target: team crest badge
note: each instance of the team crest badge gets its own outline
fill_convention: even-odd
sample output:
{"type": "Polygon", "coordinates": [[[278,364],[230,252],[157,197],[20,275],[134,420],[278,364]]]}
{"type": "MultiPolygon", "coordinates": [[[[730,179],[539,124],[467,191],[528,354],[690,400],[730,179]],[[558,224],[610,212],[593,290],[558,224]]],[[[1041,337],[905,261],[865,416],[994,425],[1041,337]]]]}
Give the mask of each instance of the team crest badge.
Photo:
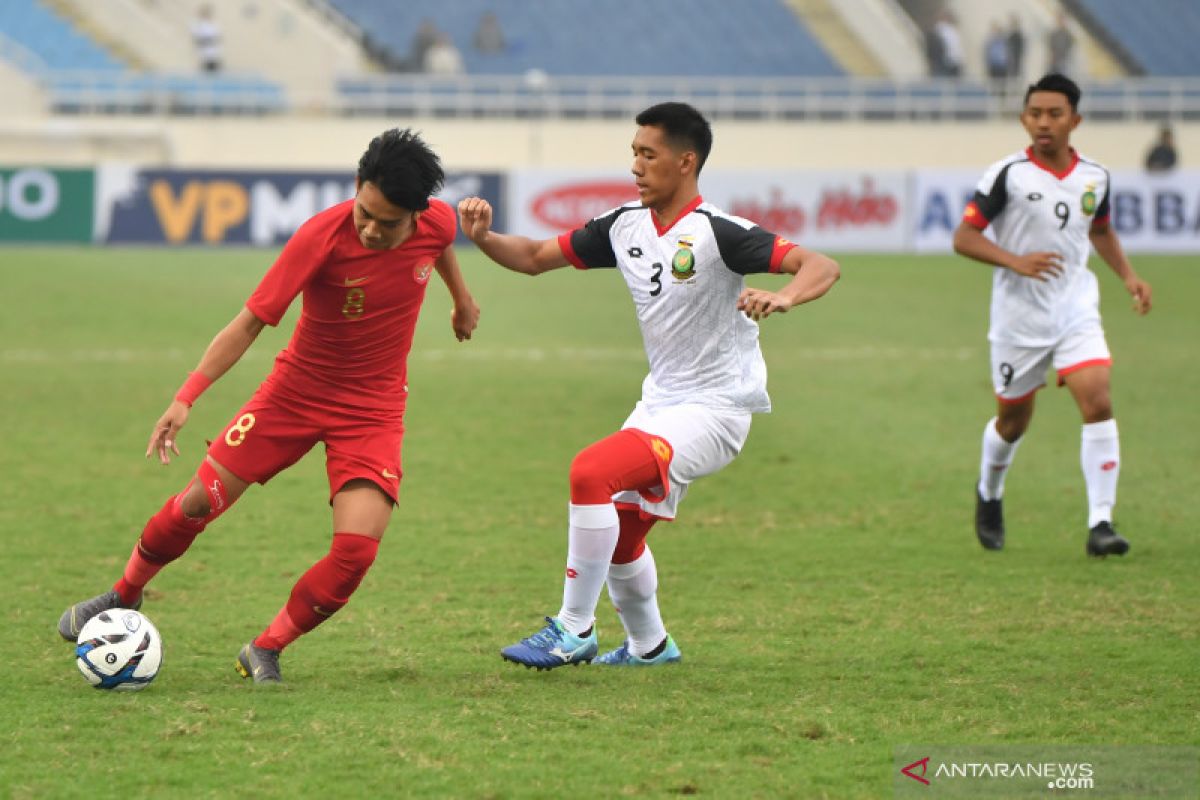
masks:
{"type": "Polygon", "coordinates": [[[1085,186],[1085,191],[1081,198],[1081,206],[1082,212],[1086,215],[1091,215],[1095,212],[1097,204],[1096,195],[1094,189],[1094,184],[1089,184],[1085,186]]]}
{"type": "Polygon", "coordinates": [[[675,253],[672,259],[671,266],[672,275],[678,280],[687,280],[695,277],[695,258],[691,248],[694,244],[694,238],[688,234],[679,238],[678,242],[679,248],[675,253]]]}
{"type": "Polygon", "coordinates": [[[414,270],[414,280],[419,284],[423,284],[427,283],[430,277],[433,267],[432,263],[426,263],[417,266],[414,270]]]}

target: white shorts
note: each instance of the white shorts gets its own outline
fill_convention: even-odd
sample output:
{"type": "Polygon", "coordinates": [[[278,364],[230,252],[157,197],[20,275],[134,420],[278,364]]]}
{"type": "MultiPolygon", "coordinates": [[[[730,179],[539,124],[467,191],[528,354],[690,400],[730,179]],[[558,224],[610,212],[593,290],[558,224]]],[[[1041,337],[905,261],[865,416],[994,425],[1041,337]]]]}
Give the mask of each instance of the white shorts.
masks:
{"type": "Polygon", "coordinates": [[[1084,367],[1111,364],[1111,356],[1099,321],[1092,320],[1070,331],[1054,344],[1035,347],[1025,347],[1003,342],[993,342],[991,346],[991,372],[997,398],[1004,403],[1017,403],[1028,398],[1046,384],[1046,370],[1052,366],[1056,371],[1059,385],[1062,385],[1064,376],[1084,367]]]}
{"type": "MultiPolygon", "coordinates": [[[[718,471],[728,464],[739,454],[747,439],[751,423],[751,413],[719,410],[697,405],[681,405],[650,409],[640,400],[621,428],[634,428],[665,439],[672,446],[673,454],[668,473],[670,486],[665,498],[658,502],[649,501],[636,491],[621,491],[612,498],[619,505],[639,508],[647,515],[669,520],[675,518],[678,505],[686,494],[689,484],[698,478],[718,471]]],[[[661,486],[653,494],[661,494],[661,486]]]]}

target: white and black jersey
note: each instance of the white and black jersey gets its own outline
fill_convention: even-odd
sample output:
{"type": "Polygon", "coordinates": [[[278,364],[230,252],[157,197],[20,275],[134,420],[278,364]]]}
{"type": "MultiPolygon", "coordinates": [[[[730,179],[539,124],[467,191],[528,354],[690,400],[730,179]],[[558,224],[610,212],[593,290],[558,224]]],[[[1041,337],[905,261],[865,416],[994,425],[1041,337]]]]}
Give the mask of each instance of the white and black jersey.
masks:
{"type": "Polygon", "coordinates": [[[795,245],[742,218],[731,216],[697,197],[672,225],[660,229],[649,209],[636,202],[621,206],[558,238],[561,250],[576,268],[619,268],[632,294],[650,369],[643,385],[643,401],[653,406],[691,403],[755,413],[770,411],[765,365],[758,343],[758,326],[735,307],[747,273],[778,272],[784,256],[795,245]]]}
{"type": "Polygon", "coordinates": [[[1053,344],[1081,323],[1099,320],[1099,297],[1096,276],[1086,267],[1091,248],[1089,235],[1093,226],[1108,222],[1110,183],[1108,170],[1072,150],[1072,164],[1060,173],[1037,161],[1031,148],[1009,156],[991,166],[980,181],[974,198],[967,206],[962,220],[983,231],[991,224],[999,246],[1017,255],[1041,251],[1056,252],[1063,257],[1063,274],[1043,282],[998,266],[994,271],[989,340],[1033,347],[1053,344]]]}

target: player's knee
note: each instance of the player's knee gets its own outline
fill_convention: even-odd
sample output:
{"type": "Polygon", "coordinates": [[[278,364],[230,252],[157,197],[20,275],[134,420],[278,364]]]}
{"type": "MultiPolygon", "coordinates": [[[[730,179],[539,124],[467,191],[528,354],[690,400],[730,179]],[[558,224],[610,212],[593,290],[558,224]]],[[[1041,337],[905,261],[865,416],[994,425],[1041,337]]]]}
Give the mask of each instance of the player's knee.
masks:
{"type": "Polygon", "coordinates": [[[1019,417],[999,418],[996,424],[996,430],[1000,437],[1007,442],[1013,442],[1022,437],[1028,428],[1030,420],[1030,416],[1021,416],[1019,417]]]}
{"type": "Polygon", "coordinates": [[[340,568],[347,572],[360,572],[365,573],[372,565],[377,555],[379,546],[379,540],[365,535],[350,533],[339,533],[334,535],[331,550],[331,555],[340,568]]]}
{"type": "Polygon", "coordinates": [[[232,502],[222,479],[212,463],[205,459],[198,470],[195,477],[181,499],[181,509],[185,516],[194,519],[201,519],[207,524],[224,512],[232,502]]]}
{"type": "Polygon", "coordinates": [[[350,533],[338,533],[334,535],[329,557],[335,571],[335,577],[328,587],[331,593],[330,599],[344,603],[357,588],[376,559],[380,541],[365,535],[350,533]]]}
{"type": "Polygon", "coordinates": [[[1081,412],[1086,423],[1091,423],[1105,421],[1113,417],[1110,393],[1106,390],[1101,390],[1093,393],[1086,397],[1081,404],[1081,412]]]}
{"type": "Polygon", "coordinates": [[[601,503],[609,501],[613,493],[611,486],[612,480],[597,447],[591,446],[577,454],[570,467],[569,478],[572,503],[601,503]]]}
{"type": "Polygon", "coordinates": [[[212,510],[206,494],[197,481],[193,481],[185,491],[180,499],[180,509],[185,516],[191,519],[201,519],[207,517],[212,510]]]}

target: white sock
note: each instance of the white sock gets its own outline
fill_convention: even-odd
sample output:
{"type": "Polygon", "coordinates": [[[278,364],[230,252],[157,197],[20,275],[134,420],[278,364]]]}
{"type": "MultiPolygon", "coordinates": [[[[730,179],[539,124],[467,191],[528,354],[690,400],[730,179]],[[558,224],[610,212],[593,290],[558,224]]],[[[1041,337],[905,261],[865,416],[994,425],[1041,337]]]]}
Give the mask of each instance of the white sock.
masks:
{"type": "Polygon", "coordinates": [[[1088,528],[1104,521],[1112,522],[1112,509],[1115,505],[1120,465],[1118,429],[1114,418],[1100,422],[1082,425],[1080,459],[1086,484],[1089,507],[1088,528]]]}
{"type": "Polygon", "coordinates": [[[608,592],[628,635],[630,652],[642,657],[659,645],[667,636],[656,599],[657,581],[656,563],[648,546],[639,557],[630,563],[609,565],[607,582],[608,592]]]}
{"type": "Polygon", "coordinates": [[[557,616],[560,622],[568,632],[577,635],[587,630],[593,625],[595,611],[619,534],[619,520],[615,506],[611,503],[595,505],[569,505],[568,556],[562,606],[557,616]]]}
{"type": "Polygon", "coordinates": [[[999,499],[1003,496],[1005,477],[1012,462],[1021,439],[1010,443],[1003,439],[996,429],[997,418],[993,418],[986,423],[982,441],[982,452],[978,490],[985,501],[999,499]]]}

